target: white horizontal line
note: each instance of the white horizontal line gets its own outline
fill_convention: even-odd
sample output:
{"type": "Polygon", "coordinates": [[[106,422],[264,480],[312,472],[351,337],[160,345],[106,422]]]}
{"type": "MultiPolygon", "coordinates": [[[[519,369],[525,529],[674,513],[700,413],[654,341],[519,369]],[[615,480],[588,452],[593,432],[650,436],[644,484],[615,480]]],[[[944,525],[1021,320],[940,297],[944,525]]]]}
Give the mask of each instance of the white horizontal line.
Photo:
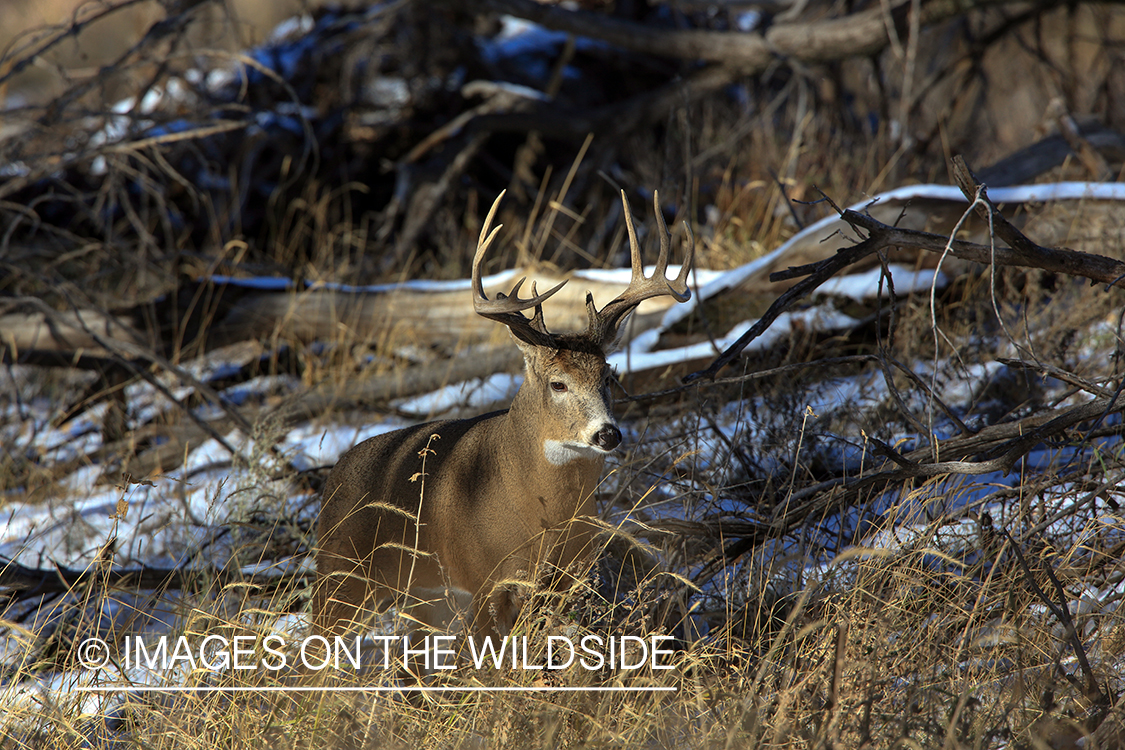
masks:
{"type": "Polygon", "coordinates": [[[619,687],[609,686],[593,687],[545,686],[541,687],[503,686],[498,687],[410,686],[391,687],[387,686],[348,686],[326,687],[298,686],[227,687],[153,686],[78,686],[74,689],[79,692],[133,692],[218,693],[259,692],[481,692],[675,692],[678,688],[666,686],[636,687],[619,687]]]}

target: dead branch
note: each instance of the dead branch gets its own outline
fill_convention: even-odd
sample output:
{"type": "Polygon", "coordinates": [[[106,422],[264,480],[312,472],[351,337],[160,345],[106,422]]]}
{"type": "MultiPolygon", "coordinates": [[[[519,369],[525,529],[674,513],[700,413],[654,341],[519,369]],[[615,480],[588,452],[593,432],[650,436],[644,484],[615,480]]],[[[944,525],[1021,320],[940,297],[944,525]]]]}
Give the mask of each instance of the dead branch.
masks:
{"type": "Polygon", "coordinates": [[[699,379],[713,379],[720,370],[739,356],[748,344],[767,330],[775,319],[842,269],[877,250],[892,247],[917,249],[956,257],[990,266],[1005,265],[1036,268],[1050,272],[1082,277],[1125,289],[1125,262],[1104,256],[1062,248],[1047,248],[1034,243],[1003,217],[987,197],[986,188],[970,173],[961,156],[954,158],[954,170],[962,190],[971,202],[975,202],[978,188],[983,202],[977,202],[975,208],[987,220],[991,217],[995,232],[1010,247],[994,247],[951,238],[937,234],[887,225],[869,216],[848,209],[840,213],[841,219],[856,229],[867,233],[866,239],[850,248],[842,249],[832,258],[770,274],[770,280],[774,282],[805,276],[804,280],[780,295],[754,326],[730,346],[705,369],[685,376],[684,382],[689,383],[699,379]]]}
{"type": "MultiPolygon", "coordinates": [[[[894,467],[856,478],[840,477],[795,491],[788,502],[778,507],[780,513],[768,522],[752,528],[748,534],[716,549],[693,581],[701,586],[728,565],[769,539],[781,538],[814,517],[822,517],[854,506],[861,492],[883,492],[894,483],[955,474],[978,475],[996,472],[1007,473],[1037,445],[1064,436],[1067,430],[1110,414],[1125,412],[1125,396],[1118,394],[1111,398],[1101,398],[1063,409],[1034,414],[1017,421],[989,426],[972,435],[950,438],[937,444],[936,454],[953,460],[927,461],[935,452],[930,445],[902,454],[880,452],[894,467]],[[979,455],[980,460],[968,460],[979,455]]],[[[1121,426],[1114,426],[1113,430],[1120,434],[1121,426]]],[[[1084,468],[1079,476],[1089,476],[1084,468]]]]}
{"type": "Polygon", "coordinates": [[[809,266],[802,267],[801,272],[809,271],[807,277],[791,287],[776,299],[759,320],[733,344],[726,349],[707,369],[684,376],[684,383],[690,383],[702,379],[713,379],[720,370],[740,355],[741,351],[752,341],[764,333],[779,315],[828,280],[839,271],[869,255],[881,249],[895,245],[884,236],[874,235],[852,247],[842,249],[834,256],[809,266]]]}
{"type": "Polygon", "coordinates": [[[1031,362],[1015,359],[999,357],[996,361],[1008,367],[1023,369],[1049,376],[1069,384],[1094,396],[1101,397],[1109,395],[1109,391],[1102,387],[1079,376],[1047,363],[1031,362]]]}
{"type": "Polygon", "coordinates": [[[22,565],[10,559],[0,557],[0,590],[10,603],[48,594],[66,593],[77,587],[95,584],[106,587],[157,590],[172,590],[205,587],[211,584],[248,583],[259,588],[259,593],[266,593],[280,589],[312,574],[307,572],[284,574],[254,573],[248,574],[236,569],[207,566],[199,568],[176,567],[166,568],[145,565],[129,568],[112,567],[106,570],[93,566],[83,569],[55,566],[48,568],[33,568],[22,565]]]}
{"type": "MultiPolygon", "coordinates": [[[[665,29],[608,17],[602,14],[579,10],[565,10],[561,6],[541,4],[530,0],[487,0],[477,3],[466,3],[462,0],[445,0],[459,3],[475,10],[486,9],[493,12],[525,18],[548,28],[603,40],[630,51],[661,56],[720,63],[738,68],[745,75],[761,72],[777,59],[790,59],[806,63],[818,63],[875,54],[890,44],[892,28],[898,37],[906,37],[912,3],[908,0],[894,4],[889,10],[878,6],[842,17],[808,22],[778,23],[768,26],[764,32],[741,32],[665,29]]],[[[977,8],[1005,4],[1008,0],[932,0],[920,6],[919,26],[924,27],[935,24],[977,8]]]]}
{"type": "Polygon", "coordinates": [[[1125,288],[1125,262],[1103,256],[1075,251],[1068,248],[1049,248],[1041,246],[1030,240],[1004,217],[988,197],[987,188],[973,173],[961,155],[955,155],[953,159],[953,172],[956,182],[979,216],[989,222],[996,234],[1010,246],[1016,257],[1015,261],[1007,262],[996,259],[997,263],[1041,268],[1048,271],[1089,278],[1094,281],[1125,288]]]}
{"type": "MultiPolygon", "coordinates": [[[[252,425],[234,406],[221,397],[209,386],[181,367],[175,364],[148,348],[134,342],[121,339],[112,340],[87,327],[81,316],[68,319],[37,298],[26,298],[25,302],[46,318],[51,325],[63,330],[74,329],[89,337],[115,361],[132,375],[143,379],[155,388],[172,403],[180,405],[168,388],[155,377],[146,365],[154,365],[175,376],[183,383],[191,386],[225,412],[229,419],[248,435],[252,433],[252,425]]],[[[240,454],[210,425],[192,410],[184,408],[184,414],[235,457],[240,454]]]]}
{"type": "Polygon", "coordinates": [[[1064,628],[1086,681],[1084,688],[1087,696],[1102,710],[1112,704],[1109,697],[1104,693],[1086,655],[1086,649],[1075,627],[1065,592],[1046,559],[1041,559],[1042,566],[1054,588],[1058,601],[1053,601],[1039,586],[1021,549],[1007,530],[1000,528],[1000,532],[1008,541],[1024,573],[1026,581],[1039,600],[1048,608],[1064,628]]]}
{"type": "Polygon", "coordinates": [[[936,449],[928,444],[891,460],[898,468],[879,472],[846,482],[849,488],[856,491],[872,487],[881,487],[895,481],[953,474],[976,475],[998,472],[1006,474],[1037,445],[1062,436],[1069,430],[1085,422],[1101,419],[1109,415],[1125,411],[1125,396],[1117,394],[1111,397],[1097,399],[1062,409],[1042,411],[1015,422],[992,425],[972,435],[955,437],[938,443],[936,449]],[[934,454],[951,458],[943,461],[926,461],[934,454]],[[979,455],[980,460],[968,460],[979,455]]]}
{"type": "MultiPolygon", "coordinates": [[[[947,250],[954,257],[987,265],[1001,265],[1036,268],[1047,271],[1085,277],[1091,280],[1125,288],[1125,262],[1104,256],[1061,248],[1043,248],[1023,238],[1034,250],[999,246],[995,247],[961,240],[954,240],[942,235],[888,226],[866,215],[846,210],[841,218],[854,227],[881,234],[886,233],[893,237],[892,246],[919,249],[940,254],[947,250]]],[[[794,275],[786,271],[771,275],[771,281],[783,280],[794,275]]],[[[1011,231],[1023,237],[1015,227],[1009,224],[1011,231]]],[[[995,230],[1000,234],[1000,227],[998,223],[995,230]]]]}

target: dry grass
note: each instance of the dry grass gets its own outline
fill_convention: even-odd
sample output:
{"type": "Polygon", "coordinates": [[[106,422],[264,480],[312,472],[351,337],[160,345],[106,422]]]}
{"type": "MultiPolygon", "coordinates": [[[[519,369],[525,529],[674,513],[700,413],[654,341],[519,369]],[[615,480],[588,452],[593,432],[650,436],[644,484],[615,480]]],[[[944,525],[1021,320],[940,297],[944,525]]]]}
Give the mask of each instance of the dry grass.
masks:
{"type": "MultiPolygon", "coordinates": [[[[837,489],[809,490],[842,468],[841,442],[860,448],[868,472],[877,458],[868,436],[892,445],[907,432],[903,406],[889,397],[843,399],[818,415],[807,408],[858,368],[702,388],[631,407],[634,449],[612,469],[600,501],[615,525],[598,574],[567,594],[535,593],[516,632],[541,649],[549,635],[670,634],[678,638],[671,671],[647,673],[459,669],[432,680],[445,687],[594,687],[651,685],[676,689],[666,693],[349,693],[119,694],[97,701],[51,681],[76,664],[77,644],[93,633],[115,642],[159,614],[165,633],[197,643],[214,634],[305,634],[291,614],[305,608],[308,581],[300,578],[268,594],[244,581],[138,594],[90,582],[32,604],[11,601],[0,617],[23,656],[8,663],[1,688],[0,748],[127,746],[191,750],[204,747],[626,747],[630,748],[1071,747],[1103,712],[1052,607],[1067,609],[1103,694],[1120,697],[1125,613],[1114,598],[1121,581],[1120,440],[1070,455],[1085,434],[1076,429],[1050,444],[1054,457],[1009,487],[942,476],[839,496],[837,489]],[[716,551],[742,539],[758,539],[726,564],[716,563],[716,551]],[[830,533],[843,510],[862,518],[849,533],[830,533]],[[801,506],[800,525],[768,526],[801,506]],[[111,627],[101,616],[114,607],[130,614],[111,627]],[[1027,559],[1026,568],[1000,531],[1009,531],[1027,559]]],[[[77,301],[132,303],[174,275],[227,267],[357,283],[399,275],[464,276],[485,186],[473,181],[435,215],[430,242],[421,242],[392,273],[378,268],[381,225],[362,191],[318,173],[276,189],[259,235],[143,237],[163,219],[155,207],[79,235],[59,230],[44,247],[7,246],[5,293],[40,294],[62,306],[77,301]],[[138,268],[161,282],[141,283],[138,268]]],[[[726,99],[695,104],[668,126],[661,149],[652,133],[638,134],[629,166],[637,185],[683,184],[663,192],[699,230],[702,266],[727,268],[761,255],[828,210],[785,200],[817,200],[817,187],[842,203],[913,176],[941,174],[941,160],[905,152],[882,132],[871,134],[796,104],[808,77],[755,90],[776,96],[777,109],[748,115],[726,99]]],[[[1044,361],[1111,386],[1119,380],[1121,294],[1025,272],[1000,271],[993,305],[991,274],[965,275],[940,297],[936,320],[947,340],[935,360],[929,300],[919,294],[899,301],[891,356],[918,368],[933,367],[944,392],[971,391],[962,402],[975,425],[1017,418],[1023,409],[1064,407],[1065,399],[1046,403],[1035,378],[969,377],[967,368],[1032,351],[1044,361]]],[[[192,553],[217,564],[303,559],[310,548],[307,476],[281,473],[262,451],[235,462],[213,493],[231,542],[220,551],[203,544],[192,553]]],[[[603,233],[617,197],[596,173],[603,151],[561,162],[586,182],[565,194],[557,175],[544,179],[540,214],[514,208],[502,218],[519,253],[564,264],[613,264],[619,229],[603,233]]],[[[368,357],[380,341],[355,350],[343,332],[333,348],[297,354],[305,387],[395,367],[394,360],[368,357]]],[[[7,499],[67,503],[67,490],[27,457],[0,457],[0,487],[7,499]]],[[[800,332],[744,369],[877,348],[869,331],[825,342],[800,332]]],[[[308,683],[290,673],[198,671],[177,676],[175,686],[288,687],[308,683]]],[[[18,390],[27,403],[72,403],[90,382],[30,376],[18,390]]],[[[412,687],[395,673],[333,674],[341,685],[412,687]]],[[[928,397],[914,382],[895,378],[907,409],[923,414],[928,397]]],[[[123,159],[113,162],[101,195],[127,195],[111,183],[137,166],[123,159]]],[[[227,207],[204,206],[199,215],[224,216],[227,207]]],[[[103,461],[127,460],[134,445],[103,461]]]]}
{"type": "MultiPolygon", "coordinates": [[[[679,644],[668,672],[475,670],[466,666],[427,682],[445,687],[520,687],[669,686],[672,693],[410,693],[409,685],[378,668],[363,674],[332,673],[329,685],[406,687],[407,692],[363,693],[135,694],[83,705],[75,693],[50,693],[46,703],[8,694],[3,747],[80,747],[100,736],[151,748],[251,747],[267,741],[272,747],[561,747],[600,746],[681,748],[920,746],[925,747],[1054,747],[1086,732],[1084,720],[1096,707],[1065,675],[1083,680],[1053,618],[1044,617],[1032,583],[1050,591],[1048,567],[1069,592],[1094,584],[1120,561],[1087,544],[1038,554],[1026,572],[1001,540],[986,542],[974,523],[941,519],[918,526],[898,548],[854,548],[786,590],[744,566],[730,572],[746,602],[733,595],[728,605],[741,611],[707,638],[679,644]],[[954,536],[976,551],[954,560],[954,536]]],[[[673,632],[654,627],[653,613],[670,611],[668,577],[652,571],[638,582],[641,598],[609,603],[596,590],[578,589],[564,596],[543,594],[529,602],[516,632],[533,644],[531,663],[540,662],[547,635],[673,632]]],[[[278,632],[278,614],[299,591],[286,590],[262,599],[235,587],[217,594],[189,593],[177,606],[178,623],[171,632],[197,642],[205,636],[278,632]]],[[[1093,668],[1111,694],[1125,688],[1114,677],[1125,618],[1093,609],[1073,615],[1093,668]]],[[[251,687],[307,685],[308,681],[258,670],[236,674],[193,673],[173,684],[251,687]]],[[[98,598],[114,594],[91,592],[76,599],[68,614],[73,642],[88,633],[83,613],[98,609],[98,598]]],[[[8,679],[26,679],[74,659],[63,647],[49,663],[28,664],[8,679]]],[[[901,510],[915,516],[915,497],[906,495],[901,510]]],[[[945,491],[941,479],[915,495],[945,491]]],[[[617,554],[628,544],[618,537],[617,554]]]]}

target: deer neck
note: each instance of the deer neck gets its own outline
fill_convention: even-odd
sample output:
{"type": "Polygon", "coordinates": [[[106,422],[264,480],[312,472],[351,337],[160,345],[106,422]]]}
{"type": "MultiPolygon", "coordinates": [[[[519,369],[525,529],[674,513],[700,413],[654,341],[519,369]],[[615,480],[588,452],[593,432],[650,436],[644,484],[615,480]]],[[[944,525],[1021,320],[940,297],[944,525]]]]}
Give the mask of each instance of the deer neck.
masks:
{"type": "Polygon", "coordinates": [[[598,483],[604,464],[605,454],[594,450],[574,450],[545,434],[544,423],[540,412],[521,389],[514,399],[504,421],[505,445],[512,446],[509,464],[517,474],[514,478],[522,484],[530,495],[539,498],[547,505],[557,505],[572,512],[577,508],[586,508],[598,483]]]}

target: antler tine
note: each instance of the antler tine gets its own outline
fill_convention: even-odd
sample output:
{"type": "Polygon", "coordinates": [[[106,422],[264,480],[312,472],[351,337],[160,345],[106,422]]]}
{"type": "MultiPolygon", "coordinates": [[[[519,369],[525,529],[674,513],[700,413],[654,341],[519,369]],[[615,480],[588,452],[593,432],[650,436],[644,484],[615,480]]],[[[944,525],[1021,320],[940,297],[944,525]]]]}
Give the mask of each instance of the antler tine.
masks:
{"type": "Polygon", "coordinates": [[[663,216],[663,212],[660,210],[658,198],[658,191],[654,190],[653,197],[653,208],[657,223],[660,243],[659,252],[654,274],[654,278],[666,278],[667,272],[667,268],[670,252],[670,234],[663,216]]]}
{"type": "MultiPolygon", "coordinates": [[[[639,283],[644,281],[643,265],[641,256],[641,252],[634,225],[629,204],[624,189],[620,191],[628,234],[630,246],[631,276],[630,288],[639,283]]],[[[656,194],[654,191],[654,199],[656,194]]]]}
{"type": "Polygon", "coordinates": [[[689,224],[685,220],[684,225],[689,237],[689,241],[684,260],[676,279],[670,283],[667,279],[667,267],[669,262],[671,234],[668,229],[659,205],[658,192],[654,190],[653,207],[660,234],[660,248],[655,271],[652,278],[661,280],[667,286],[668,292],[677,302],[684,302],[690,299],[690,290],[687,285],[687,278],[692,266],[694,255],[694,235],[689,224]]]}
{"type": "MultiPolygon", "coordinates": [[[[532,328],[546,335],[550,335],[546,327],[543,315],[542,303],[534,305],[534,312],[530,322],[532,328]]],[[[536,284],[533,280],[531,290],[533,298],[537,296],[537,291],[536,284]]],[[[556,288],[561,288],[561,284],[556,288]]]]}
{"type": "MultiPolygon", "coordinates": [[[[674,282],[668,286],[683,297],[673,295],[677,302],[686,302],[691,295],[687,282],[688,276],[693,267],[695,246],[694,234],[690,224],[685,219],[684,226],[688,236],[688,244],[680,270],[674,282]]],[[[657,209],[657,213],[662,231],[662,247],[667,248],[665,243],[670,241],[671,236],[668,231],[661,212],[657,209]]],[[[662,253],[666,259],[661,271],[661,276],[666,276],[667,254],[663,248],[662,253]]]]}
{"type": "Polygon", "coordinates": [[[473,310],[483,317],[504,323],[516,337],[528,343],[539,346],[554,346],[554,339],[544,326],[541,304],[565,285],[566,279],[541,295],[537,294],[534,282],[532,286],[532,297],[523,300],[517,295],[527,277],[517,280],[509,294],[498,293],[495,299],[489,300],[484,291],[480,268],[482,259],[502,227],[490,228],[506,190],[501,192],[490,209],[481,232],[472,266],[473,310]],[[531,321],[523,316],[522,311],[534,307],[536,311],[531,321]]]}
{"type": "Polygon", "coordinates": [[[669,295],[679,302],[687,301],[691,295],[687,282],[694,256],[694,238],[689,225],[687,229],[690,241],[680,272],[674,280],[669,280],[666,276],[670,253],[671,235],[663,218],[659,205],[658,193],[654,191],[653,206],[660,234],[660,250],[654,273],[651,277],[645,277],[639,246],[626,194],[623,190],[621,194],[630,244],[631,266],[631,279],[629,287],[600,311],[596,311],[588,295],[587,308],[590,320],[586,335],[602,347],[616,338],[618,328],[621,322],[640,302],[653,297],[669,295]]]}

